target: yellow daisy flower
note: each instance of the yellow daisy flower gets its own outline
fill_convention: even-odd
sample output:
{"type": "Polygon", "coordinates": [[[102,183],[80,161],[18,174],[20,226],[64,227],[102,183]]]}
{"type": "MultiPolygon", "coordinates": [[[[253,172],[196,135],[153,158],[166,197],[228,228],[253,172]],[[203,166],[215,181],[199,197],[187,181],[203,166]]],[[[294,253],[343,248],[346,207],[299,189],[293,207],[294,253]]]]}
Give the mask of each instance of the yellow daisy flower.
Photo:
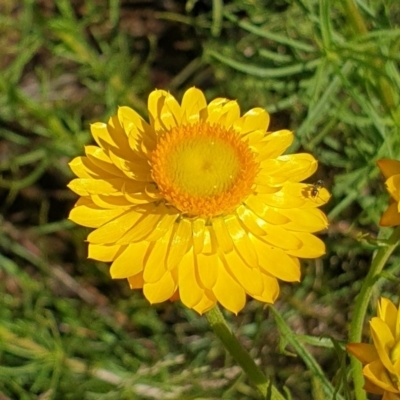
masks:
{"type": "Polygon", "coordinates": [[[365,384],[364,389],[368,392],[380,395],[384,395],[382,400],[400,400],[400,311],[388,298],[381,298],[378,304],[378,316],[371,319],[370,324],[370,328],[373,344],[355,343],[348,344],[347,349],[350,353],[360,360],[364,366],[363,373],[365,380],[365,384]]]}
{"type": "Polygon", "coordinates": [[[244,307],[247,294],[263,302],[274,303],[279,293],[278,279],[290,282],[301,280],[299,258],[314,258],[325,254],[325,244],[311,233],[327,228],[327,217],[317,208],[326,203],[330,195],[326,189],[299,182],[316,172],[317,162],[310,154],[281,155],[293,141],[293,134],[287,130],[268,132],[269,116],[265,109],[255,108],[241,116],[237,102],[218,97],[208,104],[201,90],[192,88],[185,92],[181,104],[167,91],[153,90],[148,99],[149,123],[129,107],[120,107],[117,114],[106,123],[97,122],[90,126],[96,144],[85,147],[86,156],[75,158],[69,165],[78,178],[71,181],[69,187],[80,196],[69,217],[72,221],[95,229],[88,237],[90,258],[112,262],[110,273],[114,279],[128,279],[131,289],[142,288],[146,298],[152,303],[178,298],[188,307],[202,314],[218,303],[236,314],[244,307]]]}
{"type": "Polygon", "coordinates": [[[377,162],[379,168],[386,179],[385,183],[388,190],[391,196],[390,204],[387,210],[383,214],[379,223],[382,226],[395,226],[400,225],[400,161],[388,159],[382,159],[377,162]]]}

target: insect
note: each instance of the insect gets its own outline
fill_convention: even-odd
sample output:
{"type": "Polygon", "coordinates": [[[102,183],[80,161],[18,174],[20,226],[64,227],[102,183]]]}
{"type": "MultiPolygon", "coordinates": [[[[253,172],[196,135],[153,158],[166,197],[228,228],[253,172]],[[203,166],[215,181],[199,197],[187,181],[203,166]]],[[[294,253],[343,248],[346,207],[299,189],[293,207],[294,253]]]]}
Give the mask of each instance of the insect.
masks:
{"type": "Polygon", "coordinates": [[[323,188],[324,184],[323,180],[319,180],[313,184],[311,190],[311,196],[312,198],[316,198],[318,196],[319,192],[320,189],[323,188]]]}

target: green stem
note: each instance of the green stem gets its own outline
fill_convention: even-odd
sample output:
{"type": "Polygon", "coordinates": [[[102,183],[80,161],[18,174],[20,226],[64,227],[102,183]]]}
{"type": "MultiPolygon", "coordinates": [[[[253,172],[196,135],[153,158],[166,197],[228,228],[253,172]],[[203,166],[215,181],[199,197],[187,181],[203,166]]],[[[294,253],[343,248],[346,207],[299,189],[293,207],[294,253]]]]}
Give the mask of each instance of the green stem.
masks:
{"type": "MultiPolygon", "coordinates": [[[[397,227],[387,241],[387,245],[379,250],[374,258],[370,269],[363,283],[359,294],[357,297],[349,333],[349,342],[354,343],[361,342],[364,321],[367,309],[371,296],[373,288],[386,262],[399,243],[400,237],[400,227],[397,227]]],[[[362,365],[355,357],[351,357],[351,365],[355,391],[356,400],[366,400],[367,398],[364,390],[363,389],[364,380],[362,372],[362,365]]]]}
{"type": "Polygon", "coordinates": [[[216,306],[206,313],[206,317],[211,327],[223,344],[226,349],[247,375],[249,379],[257,388],[264,398],[268,398],[272,400],[284,400],[284,398],[268,380],[249,354],[244,348],[228,326],[224,317],[219,308],[216,306]]]}

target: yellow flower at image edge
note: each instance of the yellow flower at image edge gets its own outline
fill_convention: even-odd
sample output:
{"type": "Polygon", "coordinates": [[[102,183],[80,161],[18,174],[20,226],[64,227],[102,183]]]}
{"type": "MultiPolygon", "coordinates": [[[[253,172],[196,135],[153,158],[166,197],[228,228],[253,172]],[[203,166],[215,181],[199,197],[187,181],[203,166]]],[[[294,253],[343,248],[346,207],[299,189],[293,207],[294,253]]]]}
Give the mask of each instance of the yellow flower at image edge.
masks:
{"type": "Polygon", "coordinates": [[[149,123],[129,107],[120,107],[117,114],[106,123],[94,123],[90,128],[97,145],[85,146],[86,156],[75,158],[69,165],[78,178],[70,181],[69,188],[80,196],[69,217],[73,222],[96,229],[88,236],[90,259],[112,262],[110,273],[113,279],[128,279],[131,289],[141,288],[151,304],[179,298],[185,306],[203,313],[218,303],[235,314],[244,307],[247,295],[263,302],[274,303],[279,293],[278,279],[289,282],[300,281],[300,258],[314,258],[325,254],[325,245],[311,233],[327,228],[327,217],[317,208],[326,203],[331,195],[322,187],[315,193],[312,185],[300,183],[316,171],[317,161],[309,154],[282,155],[293,141],[293,134],[287,130],[268,132],[269,116],[265,109],[255,108],[241,116],[237,102],[218,97],[207,104],[203,92],[193,87],[185,92],[181,104],[170,94],[162,90],[153,90],[148,99],[149,123]]]}
{"type": "Polygon", "coordinates": [[[365,380],[364,390],[373,394],[384,395],[381,400],[400,400],[400,311],[391,301],[385,298],[381,298],[378,304],[378,316],[371,319],[370,324],[370,328],[373,344],[357,343],[352,343],[347,345],[347,350],[362,362],[364,366],[363,373],[365,380]]]}
{"type": "Polygon", "coordinates": [[[388,208],[383,214],[379,223],[382,226],[395,226],[400,225],[400,161],[388,159],[382,159],[377,162],[379,168],[386,179],[385,183],[388,190],[391,196],[391,200],[388,208]]]}

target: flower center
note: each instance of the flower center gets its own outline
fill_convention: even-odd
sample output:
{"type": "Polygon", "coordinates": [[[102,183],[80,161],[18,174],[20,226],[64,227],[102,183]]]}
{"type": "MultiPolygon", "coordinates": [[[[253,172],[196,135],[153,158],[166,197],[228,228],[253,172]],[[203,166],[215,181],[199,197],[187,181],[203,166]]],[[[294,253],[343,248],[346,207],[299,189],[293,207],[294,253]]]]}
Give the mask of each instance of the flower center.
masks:
{"type": "Polygon", "coordinates": [[[165,200],[183,213],[193,216],[209,217],[229,212],[241,203],[251,192],[255,177],[258,171],[258,164],[255,160],[255,156],[245,141],[241,140],[237,132],[217,124],[211,125],[206,122],[199,122],[194,124],[175,127],[161,136],[158,140],[156,148],[151,154],[152,176],[165,200]]]}

